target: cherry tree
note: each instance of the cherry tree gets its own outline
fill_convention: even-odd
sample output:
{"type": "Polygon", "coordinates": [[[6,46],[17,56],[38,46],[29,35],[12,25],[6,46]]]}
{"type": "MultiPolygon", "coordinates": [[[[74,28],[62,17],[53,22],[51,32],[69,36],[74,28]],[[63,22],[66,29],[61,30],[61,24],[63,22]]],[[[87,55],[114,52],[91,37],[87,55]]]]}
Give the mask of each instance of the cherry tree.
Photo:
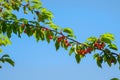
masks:
{"type": "MultiPolygon", "coordinates": [[[[118,49],[115,43],[114,42],[115,38],[113,34],[109,33],[102,34],[98,37],[88,37],[86,41],[82,43],[76,40],[76,36],[74,34],[73,30],[69,28],[62,28],[54,23],[53,24],[52,18],[54,17],[51,11],[50,11],[43,7],[41,1],[37,0],[0,0],[0,46],[6,46],[9,44],[11,44],[10,39],[12,35],[12,34],[16,34],[20,39],[22,34],[26,34],[29,37],[34,36],[37,42],[40,41],[46,41],[49,43],[53,40],[57,51],[60,47],[65,48],[63,49],[68,50],[69,55],[75,55],[76,62],[79,63],[80,63],[81,59],[85,57],[88,54],[94,54],[93,56],[97,63],[98,67],[102,67],[102,63],[104,62],[108,64],[108,66],[112,66],[114,64],[119,64],[120,66],[120,55],[117,51],[118,49]],[[33,20],[30,20],[26,18],[18,18],[16,14],[14,14],[14,11],[21,12],[19,11],[23,11],[23,14],[32,14],[33,20]]],[[[0,54],[2,55],[0,59],[1,64],[2,63],[7,62],[14,66],[14,61],[10,58],[8,54],[2,54],[4,55],[0,54]]],[[[0,52],[2,53],[2,49],[0,49],[0,52]]],[[[113,80],[118,80],[114,78],[113,80]]],[[[0,64],[0,68],[2,67],[0,64]]]]}

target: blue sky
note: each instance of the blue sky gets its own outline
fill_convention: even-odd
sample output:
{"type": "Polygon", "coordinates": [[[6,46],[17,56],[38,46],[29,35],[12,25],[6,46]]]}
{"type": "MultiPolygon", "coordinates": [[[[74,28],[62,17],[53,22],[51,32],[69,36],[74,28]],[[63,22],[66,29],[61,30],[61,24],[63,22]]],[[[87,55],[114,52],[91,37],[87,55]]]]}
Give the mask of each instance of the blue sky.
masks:
{"type": "MultiPolygon", "coordinates": [[[[0,70],[0,78],[3,80],[108,80],[113,77],[117,77],[120,78],[120,72],[118,69],[118,65],[114,66],[110,68],[105,64],[103,64],[103,68],[101,69],[97,67],[96,63],[93,59],[92,55],[88,55],[82,60],[80,64],[77,64],[75,60],[74,55],[70,56],[69,57],[68,52],[61,48],[60,50],[56,52],[55,49],[54,44],[52,41],[49,45],[47,42],[39,42],[37,43],[33,37],[29,38],[25,35],[22,35],[22,38],[19,38],[15,35],[13,35],[12,39],[11,37],[12,44],[4,49],[4,53],[9,53],[12,58],[14,59],[15,63],[15,67],[12,67],[8,64],[7,63],[3,65],[3,69],[0,70]]],[[[83,42],[89,37],[92,36],[99,36],[99,35],[104,33],[109,32],[114,34],[116,38],[116,42],[117,46],[120,46],[120,33],[119,29],[120,25],[120,1],[118,0],[73,0],[75,1],[69,0],[40,0],[43,2],[43,6],[47,8],[53,12],[54,16],[54,17],[53,21],[58,25],[62,27],[69,27],[73,29],[78,41],[83,42]]],[[[28,18],[31,16],[27,16],[28,18]]]]}

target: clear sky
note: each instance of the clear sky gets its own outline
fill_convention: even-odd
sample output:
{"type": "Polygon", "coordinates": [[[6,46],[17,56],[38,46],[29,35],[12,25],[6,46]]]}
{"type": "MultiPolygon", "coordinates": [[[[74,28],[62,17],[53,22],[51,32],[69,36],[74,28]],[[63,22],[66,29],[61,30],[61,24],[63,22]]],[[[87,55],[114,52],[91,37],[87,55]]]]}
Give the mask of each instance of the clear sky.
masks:
{"type": "MultiPolygon", "coordinates": [[[[80,64],[77,64],[75,60],[74,55],[70,56],[69,57],[68,52],[61,48],[60,50],[56,52],[55,49],[54,43],[52,41],[49,45],[47,42],[39,42],[37,43],[33,37],[29,38],[25,35],[22,35],[22,36],[21,40],[19,37],[18,39],[16,35],[13,35],[12,39],[11,37],[12,44],[4,49],[4,53],[9,53],[12,58],[14,59],[15,63],[15,67],[12,67],[8,64],[7,63],[3,65],[3,67],[0,71],[0,79],[3,80],[108,80],[111,78],[116,77],[120,78],[120,72],[118,69],[118,65],[109,68],[108,65],[104,64],[102,69],[98,68],[95,61],[92,56],[93,55],[88,55],[82,60],[80,64]]],[[[40,0],[43,2],[43,6],[47,8],[52,11],[54,15],[54,19],[53,19],[56,24],[62,27],[69,27],[73,29],[78,41],[83,42],[89,37],[92,36],[99,36],[99,35],[104,33],[109,32],[114,34],[116,38],[116,43],[120,50],[120,29],[119,31],[120,23],[120,0],[40,0]]],[[[27,15],[29,16],[25,15],[29,18],[31,16],[27,15]]]]}

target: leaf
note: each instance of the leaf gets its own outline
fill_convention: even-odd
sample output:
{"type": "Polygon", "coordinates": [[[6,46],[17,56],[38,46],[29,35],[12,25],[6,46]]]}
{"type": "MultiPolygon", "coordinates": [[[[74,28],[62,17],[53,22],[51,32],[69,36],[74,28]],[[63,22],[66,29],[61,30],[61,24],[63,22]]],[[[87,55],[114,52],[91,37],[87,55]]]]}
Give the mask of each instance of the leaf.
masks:
{"type": "Polygon", "coordinates": [[[12,31],[12,27],[10,26],[8,26],[7,30],[7,34],[8,38],[11,38],[12,31]]]}
{"type": "Polygon", "coordinates": [[[102,41],[106,43],[111,44],[111,40],[110,39],[106,37],[102,37],[101,40],[102,41]]]}
{"type": "Polygon", "coordinates": [[[69,56],[71,56],[75,49],[74,47],[71,47],[69,52],[69,56]]]}
{"type": "Polygon", "coordinates": [[[95,37],[89,37],[87,40],[87,41],[94,42],[98,39],[95,37]]]}
{"type": "Polygon", "coordinates": [[[112,78],[112,79],[109,80],[120,80],[120,79],[116,78],[112,78]]]}
{"type": "Polygon", "coordinates": [[[60,27],[56,25],[52,22],[49,23],[50,27],[51,28],[55,30],[59,29],[60,27]]]}
{"type": "Polygon", "coordinates": [[[64,27],[63,32],[65,32],[69,34],[73,34],[73,32],[71,28],[65,28],[64,27]]]}
{"type": "Polygon", "coordinates": [[[24,24],[28,24],[28,20],[24,18],[20,18],[19,21],[23,22],[24,24]]]}
{"type": "Polygon", "coordinates": [[[100,60],[98,59],[97,58],[97,63],[98,67],[102,68],[102,65],[100,64],[102,64],[100,60]]]}
{"type": "Polygon", "coordinates": [[[109,48],[117,51],[118,49],[116,45],[115,44],[111,44],[110,43],[109,48]]]}
{"type": "Polygon", "coordinates": [[[50,31],[46,31],[45,33],[47,42],[50,43],[49,32],[50,31]]]}
{"type": "Polygon", "coordinates": [[[13,67],[14,65],[14,61],[8,58],[6,58],[5,61],[12,65],[13,67]]]}
{"type": "Polygon", "coordinates": [[[115,40],[114,39],[114,35],[110,33],[106,33],[102,35],[101,36],[101,41],[105,42],[106,43],[111,44],[111,41],[115,40]]]}
{"type": "Polygon", "coordinates": [[[56,39],[55,45],[56,51],[60,48],[60,44],[56,39]]]}
{"type": "Polygon", "coordinates": [[[79,63],[80,63],[81,59],[79,54],[75,54],[76,62],[79,63]]]}
{"type": "Polygon", "coordinates": [[[4,54],[2,57],[2,58],[9,57],[9,55],[8,54],[4,54]]]}
{"type": "Polygon", "coordinates": [[[2,49],[0,49],[0,54],[2,51],[2,49]]]}
{"type": "Polygon", "coordinates": [[[107,58],[107,63],[109,66],[110,68],[111,66],[111,64],[110,59],[107,58]]]}
{"type": "Polygon", "coordinates": [[[118,63],[120,64],[120,53],[119,56],[117,58],[118,63]]]}
{"type": "Polygon", "coordinates": [[[44,32],[40,31],[40,33],[39,34],[42,41],[45,40],[44,32]]]}
{"type": "Polygon", "coordinates": [[[0,66],[0,70],[2,67],[3,66],[0,66]]]}
{"type": "Polygon", "coordinates": [[[99,56],[98,52],[97,54],[96,52],[93,57],[95,59],[99,56]]]}

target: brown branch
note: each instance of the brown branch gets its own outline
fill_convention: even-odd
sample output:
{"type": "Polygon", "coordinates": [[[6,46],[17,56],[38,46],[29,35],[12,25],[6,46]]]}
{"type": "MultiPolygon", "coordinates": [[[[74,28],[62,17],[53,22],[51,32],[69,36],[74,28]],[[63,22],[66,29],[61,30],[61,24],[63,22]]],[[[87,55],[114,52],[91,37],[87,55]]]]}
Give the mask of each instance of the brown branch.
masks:
{"type": "MultiPolygon", "coordinates": [[[[81,44],[85,46],[87,46],[83,43],[80,43],[80,42],[72,38],[68,37],[67,37],[61,32],[56,31],[58,30],[49,29],[47,28],[49,30],[58,34],[62,36],[64,36],[69,40],[76,43],[77,44],[81,44]]],[[[43,28],[45,28],[47,27],[42,26],[38,26],[30,24],[26,24],[27,26],[31,26],[43,28]]],[[[0,19],[0,21],[4,21],[12,24],[14,21],[6,20],[4,20],[0,19]]],[[[109,52],[113,55],[119,56],[120,55],[114,52],[109,52]]],[[[106,51],[103,50],[99,50],[102,51],[104,53],[106,51]]],[[[21,25],[23,23],[18,23],[21,25]]]]}

